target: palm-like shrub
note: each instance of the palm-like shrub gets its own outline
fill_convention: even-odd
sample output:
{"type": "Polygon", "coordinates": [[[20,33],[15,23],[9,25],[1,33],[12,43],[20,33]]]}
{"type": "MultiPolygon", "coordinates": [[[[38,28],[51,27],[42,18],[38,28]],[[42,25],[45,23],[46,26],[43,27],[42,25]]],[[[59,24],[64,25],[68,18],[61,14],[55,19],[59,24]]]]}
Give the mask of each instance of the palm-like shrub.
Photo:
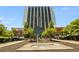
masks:
{"type": "Polygon", "coordinates": [[[34,36],[34,30],[33,29],[29,27],[30,28],[25,28],[24,32],[24,36],[28,38],[34,38],[35,34],[34,36]]]}
{"type": "Polygon", "coordinates": [[[79,34],[79,19],[76,19],[73,21],[68,25],[64,28],[64,32],[66,36],[70,36],[72,40],[72,38],[71,36],[73,36],[77,35],[78,37],[79,34]]]}
{"type": "Polygon", "coordinates": [[[43,31],[42,35],[41,33],[42,37],[46,38],[44,37],[50,38],[51,41],[52,36],[53,38],[55,33],[54,28],[48,28],[47,30],[43,31]]]}
{"type": "Polygon", "coordinates": [[[73,21],[68,25],[64,28],[64,32],[65,32],[70,35],[73,35],[73,31],[75,36],[75,32],[79,29],[79,19],[77,19],[73,21]]]}
{"type": "Polygon", "coordinates": [[[53,36],[54,37],[55,32],[54,23],[51,21],[50,20],[48,28],[44,31],[41,33],[41,36],[45,38],[46,37],[50,38],[50,40],[53,36]]]}

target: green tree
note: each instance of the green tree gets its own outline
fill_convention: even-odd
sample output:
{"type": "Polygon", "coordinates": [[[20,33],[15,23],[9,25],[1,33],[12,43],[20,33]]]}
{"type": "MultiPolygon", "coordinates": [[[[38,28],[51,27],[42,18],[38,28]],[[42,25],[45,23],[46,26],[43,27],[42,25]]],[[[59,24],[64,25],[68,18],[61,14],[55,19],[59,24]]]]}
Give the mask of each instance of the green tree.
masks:
{"type": "Polygon", "coordinates": [[[34,30],[33,29],[29,27],[30,28],[25,28],[24,32],[24,36],[28,38],[34,38],[35,34],[34,35],[34,30]]]}
{"type": "Polygon", "coordinates": [[[45,37],[49,37],[49,38],[53,37],[55,32],[54,29],[55,28],[48,28],[47,30],[43,31],[42,36],[45,37]]]}
{"type": "Polygon", "coordinates": [[[79,19],[76,19],[73,21],[68,25],[64,28],[64,31],[65,35],[69,35],[70,37],[76,35],[78,35],[79,31],[79,19]]]}
{"type": "Polygon", "coordinates": [[[15,37],[16,35],[17,37],[16,29],[14,28],[13,27],[12,31],[15,37]]]}
{"type": "Polygon", "coordinates": [[[29,26],[27,22],[25,22],[24,25],[24,36],[28,38],[34,38],[35,37],[34,30],[31,28],[29,26]]]}
{"type": "Polygon", "coordinates": [[[6,30],[5,33],[4,37],[5,36],[6,37],[10,37],[14,36],[13,32],[10,30],[6,30]]]}
{"type": "Polygon", "coordinates": [[[50,20],[48,28],[54,28],[54,24],[52,20],[51,22],[50,20]]]}
{"type": "Polygon", "coordinates": [[[50,20],[48,28],[40,34],[42,35],[40,36],[45,37],[49,37],[51,41],[52,36],[53,37],[54,37],[55,31],[54,23],[51,21],[50,20]]]}
{"type": "Polygon", "coordinates": [[[25,22],[24,25],[24,29],[29,28],[29,26],[27,22],[25,22]]]}
{"type": "Polygon", "coordinates": [[[2,24],[0,24],[0,35],[4,35],[6,30],[8,29],[2,24]]]}

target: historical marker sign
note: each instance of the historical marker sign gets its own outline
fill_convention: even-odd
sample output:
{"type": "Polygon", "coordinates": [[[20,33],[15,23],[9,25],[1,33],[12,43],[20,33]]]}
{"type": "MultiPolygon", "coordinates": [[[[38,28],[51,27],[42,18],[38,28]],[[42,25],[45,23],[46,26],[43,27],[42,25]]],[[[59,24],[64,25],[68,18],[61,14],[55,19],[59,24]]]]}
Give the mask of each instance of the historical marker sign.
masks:
{"type": "Polygon", "coordinates": [[[34,28],[36,29],[34,30],[36,34],[37,35],[41,33],[42,32],[42,28],[38,26],[34,28]]]}

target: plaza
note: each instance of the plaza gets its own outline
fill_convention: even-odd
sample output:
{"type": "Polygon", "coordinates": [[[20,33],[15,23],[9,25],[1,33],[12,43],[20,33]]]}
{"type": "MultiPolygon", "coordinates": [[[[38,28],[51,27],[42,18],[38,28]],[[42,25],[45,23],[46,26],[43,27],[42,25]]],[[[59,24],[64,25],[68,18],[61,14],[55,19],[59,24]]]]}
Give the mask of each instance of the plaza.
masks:
{"type": "Polygon", "coordinates": [[[16,28],[18,27],[14,28],[16,27],[11,28],[11,30],[7,30],[6,26],[3,25],[5,24],[0,24],[0,52],[32,52],[30,51],[35,52],[49,52],[47,51],[56,52],[75,52],[79,51],[79,25],[78,27],[79,23],[79,19],[76,19],[66,26],[64,27],[56,27],[56,20],[53,8],[49,6],[27,6],[29,7],[25,7],[23,16],[22,21],[24,21],[23,26],[25,27],[21,28],[16,28]]]}
{"type": "Polygon", "coordinates": [[[51,43],[39,43],[39,44],[36,43],[34,42],[28,42],[26,40],[23,40],[23,41],[16,41],[16,42],[4,43],[4,44],[0,44],[0,52],[79,52],[79,42],[78,41],[71,41],[71,40],[57,40],[57,39],[53,39],[53,41],[51,43]],[[35,45],[34,47],[33,45],[35,45]],[[36,46],[37,44],[38,46],[36,46]],[[41,45],[42,44],[42,45],[41,45]],[[32,47],[33,46],[33,47],[32,47]]]}

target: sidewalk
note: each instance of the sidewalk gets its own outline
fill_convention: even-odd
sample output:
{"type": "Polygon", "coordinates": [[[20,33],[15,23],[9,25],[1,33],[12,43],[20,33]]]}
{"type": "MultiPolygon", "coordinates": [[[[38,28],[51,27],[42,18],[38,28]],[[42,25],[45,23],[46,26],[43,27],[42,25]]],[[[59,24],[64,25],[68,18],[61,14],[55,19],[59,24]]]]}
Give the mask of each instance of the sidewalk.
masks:
{"type": "Polygon", "coordinates": [[[78,41],[66,40],[54,39],[51,40],[58,41],[65,42],[75,44],[79,44],[79,41],[78,41]]]}
{"type": "Polygon", "coordinates": [[[22,41],[10,42],[11,43],[0,44],[1,48],[0,46],[0,52],[15,52],[17,48],[19,48],[28,43],[27,42],[26,40],[22,40],[22,41]],[[1,47],[1,45],[2,45],[2,46],[1,47]]]}
{"type": "Polygon", "coordinates": [[[22,42],[24,41],[15,41],[13,42],[4,43],[0,44],[0,48],[11,45],[22,42]]]}

